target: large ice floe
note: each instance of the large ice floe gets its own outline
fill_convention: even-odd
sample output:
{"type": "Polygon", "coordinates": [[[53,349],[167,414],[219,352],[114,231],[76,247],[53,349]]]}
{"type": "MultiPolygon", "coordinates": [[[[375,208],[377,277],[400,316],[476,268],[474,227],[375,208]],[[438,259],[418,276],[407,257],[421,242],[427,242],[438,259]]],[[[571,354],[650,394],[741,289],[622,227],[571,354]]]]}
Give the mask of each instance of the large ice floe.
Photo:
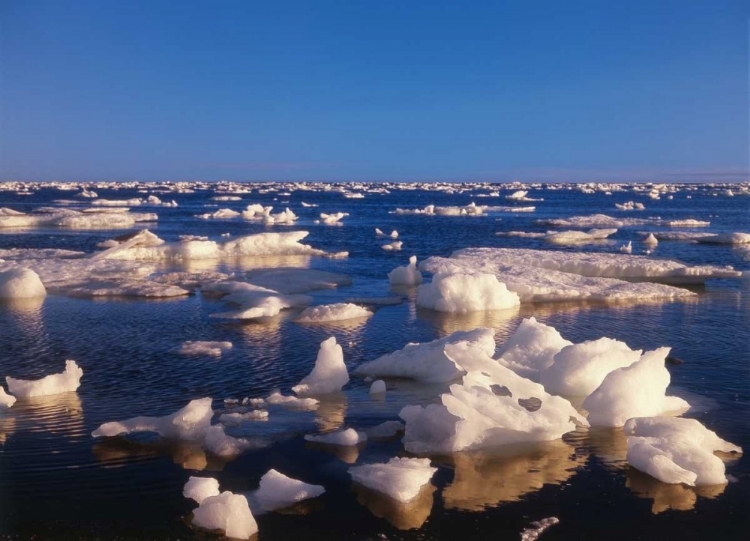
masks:
{"type": "Polygon", "coordinates": [[[447,345],[461,343],[473,351],[490,357],[495,351],[494,331],[492,329],[480,328],[472,331],[458,331],[444,338],[425,343],[409,343],[402,349],[382,356],[372,361],[363,364],[355,369],[354,374],[361,376],[369,376],[374,378],[389,377],[407,378],[426,383],[441,383],[453,381],[462,376],[466,372],[444,352],[447,345]]]}
{"type": "Polygon", "coordinates": [[[713,453],[717,451],[727,453],[743,453],[741,448],[720,438],[712,431],[703,426],[699,421],[692,419],[665,417],[634,417],[626,422],[623,431],[628,435],[627,448],[627,460],[630,465],[665,483],[681,483],[692,486],[727,484],[724,462],[713,453]]]}
{"type": "Polygon", "coordinates": [[[323,323],[341,321],[360,318],[371,317],[374,313],[353,303],[337,303],[329,305],[322,305],[307,308],[294,320],[299,323],[323,323]]]}
{"type": "Polygon", "coordinates": [[[325,252],[300,243],[309,233],[305,231],[276,233],[263,233],[241,237],[226,241],[198,240],[158,244],[151,239],[119,245],[97,254],[97,258],[110,259],[133,260],[180,260],[215,259],[248,256],[287,255],[306,255],[323,256],[330,255],[325,252]]]}
{"type": "Polygon", "coordinates": [[[519,296],[515,293],[508,290],[504,283],[499,282],[494,274],[474,273],[438,273],[433,276],[431,283],[420,285],[417,291],[416,304],[421,307],[432,309],[443,312],[451,312],[462,313],[486,310],[499,310],[512,308],[520,304],[519,296]]]}
{"type": "Polygon", "coordinates": [[[552,244],[563,245],[577,245],[602,242],[618,231],[615,227],[611,229],[591,229],[585,232],[584,231],[570,230],[558,232],[548,232],[544,237],[545,241],[552,244]]]}
{"type": "Polygon", "coordinates": [[[423,280],[422,274],[417,268],[417,256],[411,256],[409,260],[409,264],[405,266],[401,266],[397,267],[388,273],[389,281],[391,285],[404,285],[411,286],[421,284],[423,280]]]}
{"type": "Polygon", "coordinates": [[[429,483],[437,468],[432,467],[428,458],[392,458],[389,462],[382,464],[368,464],[350,468],[349,472],[354,482],[388,496],[401,503],[408,503],[418,496],[423,486],[429,483]]]}
{"type": "Polygon", "coordinates": [[[682,413],[691,407],[686,401],[678,397],[665,396],[666,390],[670,383],[671,377],[664,363],[671,348],[665,347],[644,353],[638,360],[630,365],[619,368],[606,375],[601,383],[583,402],[583,408],[589,412],[588,419],[592,426],[605,426],[614,427],[623,426],[629,418],[661,415],[669,412],[682,413]]]}
{"type": "Polygon", "coordinates": [[[83,375],[83,370],[77,365],[75,361],[67,360],[65,369],[62,373],[49,375],[37,380],[26,380],[18,379],[8,376],[6,380],[8,386],[9,392],[18,398],[30,398],[54,395],[73,391],[77,390],[80,385],[80,380],[83,375]]]}
{"type": "Polygon", "coordinates": [[[0,299],[19,299],[41,297],[46,296],[46,290],[38,274],[29,268],[18,266],[4,271],[0,271],[0,299]]]}
{"type": "Polygon", "coordinates": [[[693,292],[654,281],[687,284],[701,283],[711,278],[736,278],[742,274],[730,269],[708,266],[692,267],[673,261],[618,254],[549,251],[543,250],[496,248],[468,248],[454,252],[450,258],[432,257],[420,264],[421,270],[433,273],[453,273],[468,272],[493,274],[512,291],[518,294],[522,302],[534,302],[580,300],[608,301],[612,302],[651,299],[672,299],[694,296],[693,292]]]}
{"type": "Polygon", "coordinates": [[[350,380],[344,361],[342,348],[337,343],[335,337],[331,337],[321,343],[314,368],[310,374],[301,380],[299,384],[291,388],[299,396],[327,394],[341,391],[342,387],[350,380]]]}
{"type": "Polygon", "coordinates": [[[95,230],[118,229],[124,229],[132,227],[139,222],[152,222],[158,219],[157,215],[152,213],[132,213],[125,209],[123,211],[113,212],[103,209],[87,209],[95,212],[78,211],[70,209],[50,208],[42,208],[28,214],[3,207],[0,211],[0,228],[28,228],[55,227],[71,229],[90,229],[95,230]]]}

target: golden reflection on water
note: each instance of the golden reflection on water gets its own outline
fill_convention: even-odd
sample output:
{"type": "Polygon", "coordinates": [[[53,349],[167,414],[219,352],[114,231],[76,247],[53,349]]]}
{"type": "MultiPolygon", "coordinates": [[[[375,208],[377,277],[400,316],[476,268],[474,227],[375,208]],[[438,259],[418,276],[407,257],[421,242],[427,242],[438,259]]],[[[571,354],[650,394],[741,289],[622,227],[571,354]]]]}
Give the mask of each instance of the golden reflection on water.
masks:
{"type": "Polygon", "coordinates": [[[372,514],[380,518],[384,518],[395,527],[401,530],[417,529],[421,527],[430,515],[433,504],[433,497],[436,487],[429,483],[422,487],[418,495],[408,503],[402,503],[379,492],[370,489],[355,483],[351,486],[356,495],[358,502],[369,509],[372,514]]]}
{"type": "Polygon", "coordinates": [[[210,455],[205,452],[200,444],[161,439],[156,441],[136,441],[123,437],[115,437],[101,440],[93,446],[92,451],[97,461],[101,462],[103,468],[117,468],[125,466],[128,461],[166,456],[170,458],[175,464],[187,470],[200,471],[204,470],[217,471],[222,471],[228,460],[210,455]]]}
{"type": "Polygon", "coordinates": [[[480,327],[491,328],[500,333],[509,334],[516,328],[519,321],[519,306],[503,310],[476,311],[463,314],[447,313],[426,309],[418,308],[416,312],[418,319],[429,322],[437,329],[439,337],[443,337],[458,331],[470,331],[480,327]]]}
{"type": "Polygon", "coordinates": [[[726,485],[718,485],[699,487],[691,487],[681,484],[666,484],[634,468],[628,468],[626,485],[637,497],[653,500],[651,511],[654,515],[668,510],[688,511],[693,509],[699,496],[710,499],[718,497],[724,492],[726,485]]]}
{"type": "Polygon", "coordinates": [[[83,408],[80,398],[76,392],[67,392],[59,394],[18,400],[12,409],[13,414],[19,419],[19,427],[31,433],[56,434],[72,439],[77,438],[87,437],[88,433],[85,429],[84,423],[83,408]]]}
{"type": "Polygon", "coordinates": [[[511,445],[491,451],[465,452],[453,454],[446,459],[454,466],[454,481],[442,491],[446,509],[457,509],[469,511],[480,511],[503,502],[517,501],[526,495],[539,490],[546,484],[560,484],[572,477],[578,469],[585,464],[588,455],[577,453],[575,448],[560,440],[538,444],[511,445]]]}
{"type": "Polygon", "coordinates": [[[16,427],[16,421],[15,417],[11,417],[7,416],[7,412],[0,412],[0,445],[4,445],[9,437],[15,433],[16,427]]]}
{"type": "Polygon", "coordinates": [[[319,404],[316,412],[315,423],[319,431],[326,432],[337,430],[343,426],[346,415],[348,401],[346,397],[343,393],[333,393],[326,395],[317,397],[319,404]]]}

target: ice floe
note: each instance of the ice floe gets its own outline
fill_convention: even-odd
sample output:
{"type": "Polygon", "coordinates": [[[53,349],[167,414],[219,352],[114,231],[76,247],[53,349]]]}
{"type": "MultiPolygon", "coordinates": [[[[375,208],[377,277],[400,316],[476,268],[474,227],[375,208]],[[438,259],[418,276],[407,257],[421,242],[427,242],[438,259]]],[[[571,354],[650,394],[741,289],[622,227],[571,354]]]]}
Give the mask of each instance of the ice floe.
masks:
{"type": "Polygon", "coordinates": [[[600,242],[605,240],[618,231],[615,227],[610,229],[591,229],[585,232],[584,231],[570,230],[558,232],[550,232],[545,235],[544,240],[552,244],[563,245],[577,245],[600,242]]]}
{"type": "Polygon", "coordinates": [[[202,500],[198,508],[193,511],[192,525],[208,530],[221,530],[227,537],[239,539],[248,539],[258,532],[257,523],[250,510],[247,500],[244,496],[225,491],[217,495],[209,496],[202,500]]]}
{"type": "Polygon", "coordinates": [[[384,494],[402,503],[407,503],[417,497],[423,486],[429,483],[437,468],[432,467],[428,458],[393,458],[386,463],[382,464],[368,464],[350,468],[349,472],[352,477],[353,481],[368,488],[384,494]]]}
{"type": "Polygon", "coordinates": [[[532,317],[523,320],[514,333],[498,350],[498,361],[522,376],[538,381],[540,372],[548,368],[554,361],[554,356],[561,351],[564,347],[574,345],[569,341],[563,338],[555,328],[542,323],[532,317]]]}
{"type": "Polygon", "coordinates": [[[8,209],[0,209],[0,228],[28,228],[55,227],[71,229],[123,229],[132,227],[138,222],[152,222],[158,219],[157,215],[152,213],[129,213],[126,208],[124,212],[108,212],[104,210],[93,212],[81,212],[70,209],[44,209],[38,209],[33,213],[28,214],[8,209]]]}
{"type": "Polygon", "coordinates": [[[627,420],[623,429],[628,436],[627,448],[627,460],[630,465],[648,474],[665,483],[681,483],[692,486],[727,484],[723,460],[714,455],[715,451],[726,453],[743,453],[741,448],[718,437],[716,433],[706,428],[698,420],[666,417],[638,417],[627,420]]]}
{"type": "Polygon", "coordinates": [[[217,357],[222,355],[223,351],[228,350],[232,348],[232,343],[225,341],[187,341],[178,348],[176,352],[182,355],[191,356],[199,356],[204,355],[215,356],[217,357]]]}
{"type": "Polygon", "coordinates": [[[351,303],[336,303],[338,304],[322,305],[307,308],[294,320],[299,323],[325,323],[373,316],[373,312],[351,303]]]}
{"type": "Polygon", "coordinates": [[[623,426],[629,418],[660,415],[670,412],[685,412],[690,406],[686,401],[678,397],[665,396],[666,390],[670,383],[671,377],[665,365],[665,361],[670,349],[665,347],[644,353],[636,362],[613,371],[606,375],[601,383],[583,402],[583,408],[589,412],[588,419],[592,426],[605,426],[614,427],[623,426]]]}
{"type": "Polygon", "coordinates": [[[462,313],[486,310],[499,310],[512,308],[520,304],[519,296],[515,293],[508,290],[505,284],[499,282],[494,274],[468,273],[438,273],[433,276],[431,283],[420,285],[417,291],[416,304],[421,307],[432,309],[443,312],[451,312],[462,313]]]}
{"type": "Polygon", "coordinates": [[[83,375],[83,370],[77,365],[75,361],[67,360],[65,364],[65,369],[62,373],[49,375],[37,380],[26,380],[18,379],[8,376],[6,380],[9,392],[16,397],[24,399],[54,395],[69,392],[76,391],[80,385],[80,380],[83,375]]]}
{"type": "Polygon", "coordinates": [[[335,337],[330,337],[321,343],[314,368],[310,374],[301,380],[299,384],[291,388],[299,396],[327,394],[341,391],[342,387],[350,380],[343,357],[343,350],[337,343],[335,337]]]}
{"type": "Polygon", "coordinates": [[[363,432],[358,432],[352,428],[317,435],[311,434],[305,435],[304,439],[309,442],[329,445],[346,446],[355,446],[363,442],[367,441],[367,435],[363,432]]]}

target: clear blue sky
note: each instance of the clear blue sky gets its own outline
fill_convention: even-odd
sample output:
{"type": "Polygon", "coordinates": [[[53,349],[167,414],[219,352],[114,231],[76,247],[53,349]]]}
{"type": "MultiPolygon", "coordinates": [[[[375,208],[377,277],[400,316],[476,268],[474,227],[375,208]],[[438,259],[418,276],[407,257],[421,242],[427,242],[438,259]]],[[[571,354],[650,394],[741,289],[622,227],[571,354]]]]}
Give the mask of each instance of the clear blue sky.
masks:
{"type": "Polygon", "coordinates": [[[517,1],[367,0],[254,1],[0,0],[0,180],[523,180],[670,180],[748,178],[748,23],[750,4],[747,0],[517,1]]]}

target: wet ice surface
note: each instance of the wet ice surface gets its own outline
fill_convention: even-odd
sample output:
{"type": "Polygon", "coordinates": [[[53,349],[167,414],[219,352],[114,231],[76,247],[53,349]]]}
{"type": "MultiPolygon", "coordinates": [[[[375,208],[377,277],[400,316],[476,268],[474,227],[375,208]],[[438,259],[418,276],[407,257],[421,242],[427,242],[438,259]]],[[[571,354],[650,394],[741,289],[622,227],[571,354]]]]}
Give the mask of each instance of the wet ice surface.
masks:
{"type": "MultiPolygon", "coordinates": [[[[633,253],[701,265],[750,270],[742,245],[689,242],[710,234],[733,240],[750,231],[750,198],[733,186],[734,198],[722,196],[724,188],[692,185],[657,200],[634,188],[618,192],[502,187],[400,190],[389,185],[390,194],[363,192],[365,199],[351,199],[338,190],[302,191],[287,186],[265,193],[257,188],[209,208],[210,197],[232,196],[233,188],[184,186],[194,194],[149,187],[163,201],[177,200],[178,207],[138,205],[137,212],[158,213],[158,221],[123,230],[76,230],[52,225],[0,230],[0,257],[11,267],[25,258],[35,259],[43,280],[55,277],[49,258],[75,258],[101,250],[96,244],[144,226],[171,244],[187,233],[219,242],[262,232],[310,231],[303,243],[328,253],[350,252],[348,259],[329,259],[302,254],[175,261],[147,261],[127,268],[129,283],[110,275],[124,293],[136,291],[134,269],[146,268],[160,277],[159,288],[177,287],[191,293],[159,300],[122,297],[103,277],[95,287],[109,296],[91,300],[53,282],[46,298],[0,300],[0,374],[32,381],[61,371],[70,358],[85,370],[78,391],[20,400],[0,413],[0,532],[15,538],[199,539],[188,520],[197,505],[181,496],[189,476],[215,477],[223,490],[243,495],[259,489],[260,478],[272,469],[327,490],[317,498],[256,517],[261,539],[439,539],[517,539],[535,521],[558,516],[560,523],[542,533],[539,539],[745,539],[750,470],[746,456],[725,459],[728,484],[708,487],[665,484],[627,465],[627,440],[621,429],[579,429],[554,441],[430,457],[436,472],[425,490],[406,505],[352,484],[349,468],[407,457],[399,433],[350,446],[306,442],[304,436],[351,428],[362,432],[398,417],[403,406],[434,404],[448,385],[386,378],[387,393],[370,394],[370,382],[354,375],[342,392],[313,397],[320,402],[312,409],[241,401],[270,395],[277,388],[285,395],[312,371],[320,343],[334,335],[349,371],[413,342],[426,342],[479,327],[492,328],[497,345],[505,342],[526,316],[552,326],[575,344],[605,336],[647,351],[666,345],[685,364],[668,366],[672,381],[667,394],[682,397],[695,407],[688,413],[728,442],[750,449],[749,299],[748,280],[714,279],[682,301],[642,298],[625,303],[523,302],[518,309],[451,314],[415,307],[416,289],[389,284],[388,273],[416,255],[419,261],[471,247],[524,248],[562,254],[578,252],[619,255],[618,246],[632,241],[633,253]],[[212,396],[213,426],[226,413],[225,434],[252,444],[237,458],[223,457],[192,441],[162,440],[152,433],[94,440],[89,434],[103,423],[145,415],[157,417],[173,414],[193,399],[212,396]],[[276,316],[250,321],[210,318],[214,314],[239,308],[201,291],[201,282],[254,277],[258,286],[289,295],[310,295],[314,307],[355,301],[373,312],[372,317],[305,324],[294,322],[305,307],[282,308],[276,316]],[[604,243],[569,247],[545,242],[546,231],[576,229],[569,222],[556,228],[536,221],[594,215],[597,208],[622,223],[604,243]],[[239,213],[255,203],[280,211],[288,207],[299,217],[293,226],[239,218],[202,220],[194,216],[226,207],[239,213]],[[182,356],[178,350],[187,342],[232,342],[219,358],[209,353],[182,356]],[[373,229],[398,230],[403,251],[382,250],[373,229]],[[302,274],[278,268],[326,271],[350,277],[351,283],[324,275],[306,276],[320,288],[289,288],[302,283],[302,274]],[[524,205],[505,198],[523,188],[536,201],[534,212],[512,212],[524,205]],[[395,208],[424,209],[430,205],[444,209],[434,214],[390,214],[395,208]],[[314,221],[340,212],[349,213],[337,228],[314,221]],[[616,210],[614,204],[643,201],[645,211],[616,210]],[[368,299],[407,299],[400,303],[364,303],[368,299]],[[660,241],[655,247],[642,243],[650,232],[660,241]],[[510,231],[525,231],[529,236],[497,236],[510,231]],[[487,205],[480,215],[469,204],[487,205]]],[[[31,197],[0,191],[0,206],[28,213],[67,198],[88,209],[91,198],[72,198],[77,192],[43,188],[31,197]]],[[[119,190],[93,185],[87,188],[110,202],[147,198],[136,186],[119,190]]],[[[609,224],[578,220],[581,231],[609,224]]],[[[81,282],[74,287],[90,292],[94,286],[81,282]]]]}

